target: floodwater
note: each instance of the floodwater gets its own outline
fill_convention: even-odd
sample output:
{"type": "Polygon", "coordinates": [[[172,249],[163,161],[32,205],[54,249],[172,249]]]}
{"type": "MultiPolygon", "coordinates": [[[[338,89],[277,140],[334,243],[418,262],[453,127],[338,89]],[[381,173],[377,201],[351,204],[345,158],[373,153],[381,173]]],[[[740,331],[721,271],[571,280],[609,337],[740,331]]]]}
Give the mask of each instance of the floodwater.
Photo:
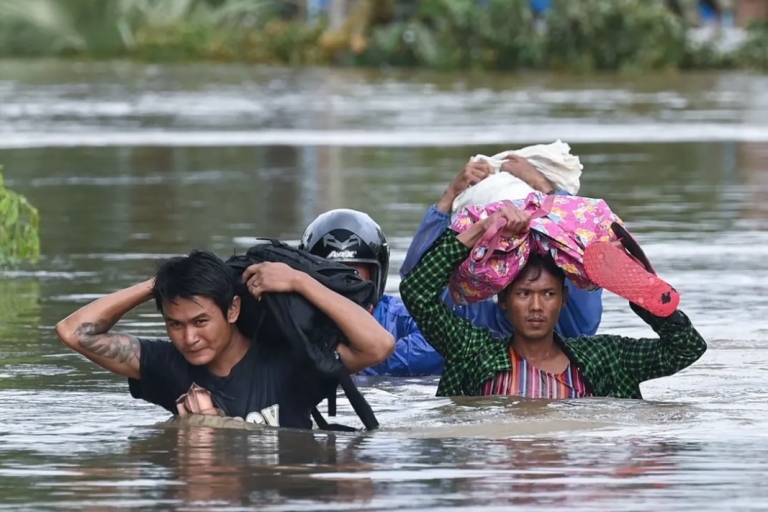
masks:
{"type": "MultiPolygon", "coordinates": [[[[0,63],[0,160],[7,185],[25,194],[42,212],[42,258],[38,264],[5,271],[0,280],[0,510],[378,510],[417,509],[678,511],[683,510],[768,510],[768,281],[763,277],[768,269],[768,77],[733,74],[610,77],[515,76],[276,69],[211,65],[173,66],[38,61],[0,63]],[[561,138],[585,164],[581,195],[604,198],[637,235],[660,274],[681,292],[683,309],[707,339],[710,349],[698,362],[678,375],[642,384],[645,402],[598,399],[553,402],[495,398],[435,399],[435,379],[366,379],[361,382],[383,428],[371,434],[338,434],[167,424],[164,410],[129,398],[126,383],[64,349],[52,333],[55,322],[92,299],[149,277],[158,258],[208,247],[224,257],[246,248],[252,236],[273,236],[294,242],[312,217],[335,206],[364,209],[380,222],[395,248],[388,290],[397,294],[399,264],[422,214],[469,157],[561,138]]],[[[652,333],[620,300],[606,292],[601,332],[644,336],[652,333]]],[[[120,329],[138,334],[163,334],[158,315],[148,304],[127,317],[120,329]]],[[[358,424],[346,401],[340,398],[340,422],[358,424]]]]}

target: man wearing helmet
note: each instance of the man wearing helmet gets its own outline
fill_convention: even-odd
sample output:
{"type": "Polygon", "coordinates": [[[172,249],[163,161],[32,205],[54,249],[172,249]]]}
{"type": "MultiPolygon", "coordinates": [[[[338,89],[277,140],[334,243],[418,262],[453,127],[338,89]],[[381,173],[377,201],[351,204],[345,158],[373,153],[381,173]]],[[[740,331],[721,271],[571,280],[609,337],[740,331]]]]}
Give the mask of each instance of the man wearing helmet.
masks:
{"type": "Polygon", "coordinates": [[[395,352],[386,360],[361,372],[365,375],[394,375],[398,376],[437,375],[442,373],[443,359],[425,340],[416,324],[399,298],[384,294],[389,269],[390,249],[385,236],[379,225],[365,213],[348,209],[337,209],[325,213],[316,218],[305,230],[299,248],[321,257],[336,260],[353,266],[363,278],[374,282],[379,300],[373,312],[375,319],[392,334],[396,341],[395,352]]]}
{"type": "MultiPolygon", "coordinates": [[[[418,375],[442,375],[443,360],[439,353],[427,342],[402,301],[396,297],[384,294],[389,264],[389,247],[380,226],[366,214],[355,210],[339,209],[322,214],[306,228],[299,248],[321,257],[339,260],[354,266],[363,277],[375,282],[380,300],[373,313],[377,321],[391,333],[396,341],[395,351],[388,359],[363,371],[365,375],[413,376],[418,375]]],[[[486,162],[469,163],[449,186],[440,201],[429,209],[415,235],[400,271],[403,278],[415,267],[419,260],[450,225],[450,209],[454,199],[466,188],[490,175],[492,169],[486,162]]],[[[570,292],[565,306],[560,314],[555,330],[564,337],[573,338],[583,335],[594,335],[598,328],[602,313],[601,290],[590,292],[576,288],[567,280],[566,285],[570,292]]],[[[497,338],[506,339],[512,334],[512,327],[505,313],[493,300],[464,306],[454,305],[446,289],[443,298],[457,316],[471,321],[475,326],[489,328],[497,338]]],[[[501,167],[503,171],[510,172],[536,189],[548,193],[558,193],[551,184],[523,157],[513,157],[501,167]]]]}

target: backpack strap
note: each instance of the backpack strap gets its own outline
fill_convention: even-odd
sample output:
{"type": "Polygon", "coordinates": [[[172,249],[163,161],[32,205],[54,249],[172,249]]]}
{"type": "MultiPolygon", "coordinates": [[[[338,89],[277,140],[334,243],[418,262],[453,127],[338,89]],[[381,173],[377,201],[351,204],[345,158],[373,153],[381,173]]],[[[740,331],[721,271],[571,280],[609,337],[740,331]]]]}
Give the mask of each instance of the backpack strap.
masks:
{"type": "Polygon", "coordinates": [[[352,427],[347,426],[338,424],[330,424],[324,419],[322,415],[316,407],[311,410],[311,414],[315,422],[320,430],[332,431],[349,432],[357,432],[358,430],[352,427]]]}
{"type": "Polygon", "coordinates": [[[336,417],[337,407],[337,398],[335,392],[327,397],[328,415],[332,417],[336,417]]]}
{"type": "MultiPolygon", "coordinates": [[[[367,401],[352,380],[345,368],[337,374],[337,378],[355,412],[362,422],[367,431],[372,431],[378,429],[379,424],[372,409],[367,401]]],[[[323,430],[352,432],[356,432],[359,430],[345,425],[337,424],[329,424],[315,406],[311,411],[312,416],[319,429],[323,430]]],[[[328,403],[328,416],[336,416],[336,395],[333,393],[327,397],[328,403]]]]}
{"type": "Polygon", "coordinates": [[[337,374],[339,382],[354,410],[363,423],[366,429],[370,431],[378,429],[379,424],[370,405],[360,392],[356,385],[355,385],[346,369],[344,369],[337,374]]]}
{"type": "Polygon", "coordinates": [[[270,244],[274,247],[279,247],[283,245],[283,243],[277,239],[273,238],[265,237],[257,237],[256,240],[256,245],[270,244]]]}
{"type": "MultiPolygon", "coordinates": [[[[379,423],[369,403],[359,390],[349,374],[347,369],[342,365],[340,370],[335,371],[333,375],[343,390],[353,409],[363,424],[367,431],[372,431],[379,428],[379,423]]],[[[312,411],[312,415],[319,428],[325,430],[357,431],[356,429],[342,425],[334,424],[328,424],[316,407],[312,411]]],[[[337,404],[335,391],[327,396],[328,406],[328,416],[335,416],[337,411],[337,404]]]]}

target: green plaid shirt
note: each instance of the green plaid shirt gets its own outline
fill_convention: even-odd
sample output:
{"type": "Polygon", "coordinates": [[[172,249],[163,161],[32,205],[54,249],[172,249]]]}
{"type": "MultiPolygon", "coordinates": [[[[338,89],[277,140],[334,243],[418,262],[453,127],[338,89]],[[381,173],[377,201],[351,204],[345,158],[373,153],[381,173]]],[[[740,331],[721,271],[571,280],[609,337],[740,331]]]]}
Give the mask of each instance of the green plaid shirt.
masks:
{"type": "MultiPolygon", "coordinates": [[[[508,349],[511,339],[504,343],[494,338],[490,330],[477,327],[467,320],[455,316],[440,298],[453,272],[471,251],[456,239],[456,234],[448,229],[403,281],[400,286],[401,297],[426,339],[445,359],[444,371],[438,387],[437,396],[479,395],[482,386],[499,372],[511,370],[511,363],[508,349]]],[[[698,360],[706,350],[706,342],[694,328],[687,317],[680,311],[667,318],[657,317],[639,308],[632,308],[658,335],[659,339],[645,338],[638,339],[612,335],[583,336],[573,339],[561,339],[556,335],[556,340],[573,364],[577,367],[592,395],[621,398],[642,398],[639,386],[641,382],[675,374],[698,360]]]]}

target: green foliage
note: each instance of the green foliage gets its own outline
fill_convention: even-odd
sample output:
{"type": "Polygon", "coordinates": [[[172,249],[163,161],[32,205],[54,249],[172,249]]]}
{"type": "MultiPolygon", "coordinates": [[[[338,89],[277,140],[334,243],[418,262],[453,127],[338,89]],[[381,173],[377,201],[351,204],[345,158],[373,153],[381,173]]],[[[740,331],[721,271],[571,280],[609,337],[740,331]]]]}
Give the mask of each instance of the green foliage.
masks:
{"type": "Polygon", "coordinates": [[[46,41],[48,54],[61,55],[75,54],[96,57],[120,56],[133,53],[139,37],[147,42],[147,47],[139,52],[139,56],[150,58],[170,58],[174,60],[187,57],[197,57],[214,31],[227,31],[239,26],[252,24],[257,20],[277,12],[281,2],[274,0],[1,0],[0,5],[0,32],[5,25],[25,28],[27,39],[46,41]],[[170,50],[160,52],[157,47],[164,41],[169,42],[170,50]],[[160,31],[169,31],[166,37],[162,37],[160,31]]]}
{"type": "Polygon", "coordinates": [[[489,69],[508,70],[535,67],[540,59],[540,37],[533,28],[532,17],[527,0],[490,0],[485,7],[479,8],[475,0],[426,0],[421,2],[415,15],[408,21],[373,28],[370,45],[359,61],[372,65],[419,66],[441,69],[489,69]]]}
{"type": "Polygon", "coordinates": [[[371,35],[367,51],[356,59],[358,64],[374,66],[414,67],[422,65],[425,61],[434,60],[436,42],[429,28],[419,21],[392,23],[376,28],[371,35]]]}
{"type": "Polygon", "coordinates": [[[45,34],[41,34],[37,28],[23,21],[15,19],[4,19],[0,18],[0,57],[45,57],[55,55],[60,52],[57,49],[57,44],[56,39],[45,34]]]}
{"type": "Polygon", "coordinates": [[[768,20],[754,23],[748,28],[748,38],[744,45],[736,52],[740,64],[744,67],[763,70],[768,70],[768,20]]]}
{"type": "Polygon", "coordinates": [[[39,229],[39,215],[37,209],[29,203],[25,197],[10,190],[4,186],[0,166],[0,266],[12,265],[25,261],[37,262],[40,252],[39,229]]]}
{"type": "Polygon", "coordinates": [[[297,0],[0,0],[0,56],[49,56],[68,55],[100,58],[129,57],[152,61],[219,60],[291,65],[336,63],[363,66],[421,67],[440,69],[498,70],[553,69],[582,72],[603,71],[637,72],[666,69],[750,68],[768,70],[768,22],[751,28],[745,46],[725,53],[714,41],[694,42],[686,36],[685,22],[670,11],[665,0],[554,0],[543,24],[534,20],[528,0],[487,0],[480,5],[476,0],[353,0],[346,23],[329,31],[325,23],[305,23],[297,0]]]}
{"type": "Polygon", "coordinates": [[[555,68],[580,71],[611,70],[633,71],[662,69],[676,66],[685,53],[686,38],[684,25],[667,9],[665,2],[656,0],[580,0],[576,2],[569,0],[553,0],[553,8],[547,17],[548,25],[545,47],[548,63],[555,68]]]}
{"type": "Polygon", "coordinates": [[[263,63],[296,65],[307,64],[311,65],[328,63],[328,56],[320,47],[319,41],[325,29],[324,24],[309,24],[279,20],[273,20],[265,24],[261,30],[246,32],[235,47],[240,49],[238,60],[263,63]]]}
{"type": "Polygon", "coordinates": [[[132,55],[147,61],[178,61],[195,60],[207,57],[210,51],[211,40],[214,33],[211,27],[203,23],[195,22],[178,21],[164,24],[155,24],[140,28],[136,33],[135,44],[132,55]]]}

